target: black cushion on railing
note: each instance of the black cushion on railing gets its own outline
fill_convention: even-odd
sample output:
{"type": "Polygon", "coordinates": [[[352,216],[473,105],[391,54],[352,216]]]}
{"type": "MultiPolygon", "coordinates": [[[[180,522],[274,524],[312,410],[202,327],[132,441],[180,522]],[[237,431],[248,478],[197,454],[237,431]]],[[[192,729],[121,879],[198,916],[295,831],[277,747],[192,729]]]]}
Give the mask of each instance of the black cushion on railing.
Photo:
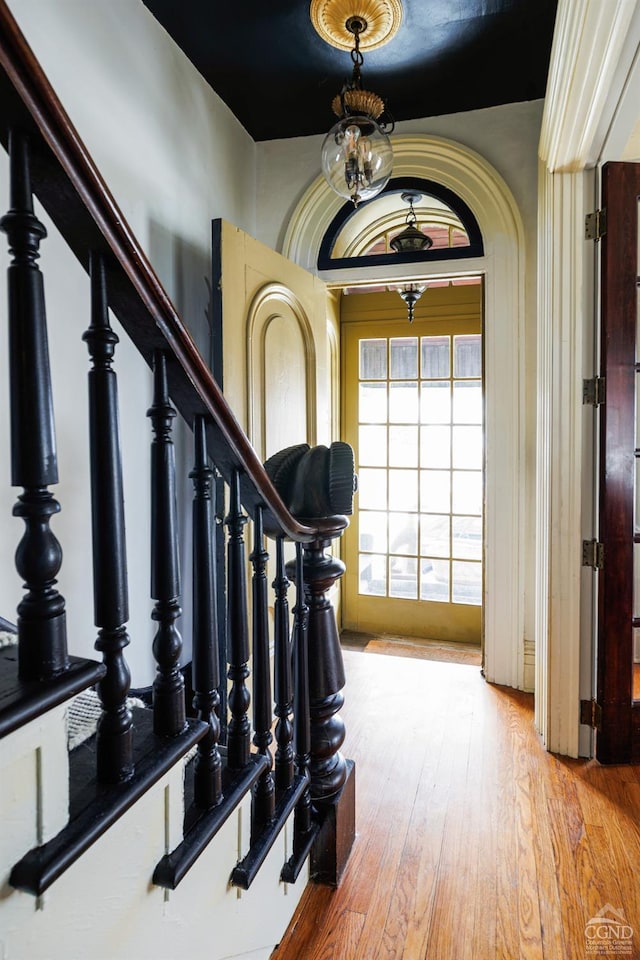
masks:
{"type": "Polygon", "coordinates": [[[338,440],[329,446],[319,445],[312,447],[305,443],[290,446],[275,454],[265,462],[265,469],[289,510],[295,517],[316,518],[338,515],[350,515],[353,510],[353,495],[358,486],[354,468],[354,454],[350,445],[338,440]]]}

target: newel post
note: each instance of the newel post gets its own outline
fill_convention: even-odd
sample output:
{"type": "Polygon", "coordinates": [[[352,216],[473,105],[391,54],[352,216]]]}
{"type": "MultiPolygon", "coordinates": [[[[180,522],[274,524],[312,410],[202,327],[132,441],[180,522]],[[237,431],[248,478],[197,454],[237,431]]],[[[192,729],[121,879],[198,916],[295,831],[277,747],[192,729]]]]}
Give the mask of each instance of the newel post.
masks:
{"type": "MultiPolygon", "coordinates": [[[[309,685],[311,728],[311,794],[316,806],[335,796],[347,780],[347,764],[340,751],[345,739],[345,725],[339,714],[344,702],[342,691],[346,681],[341,648],[334,608],[328,594],[345,571],[343,561],[327,553],[334,539],[339,538],[348,524],[347,517],[341,515],[320,519],[316,518],[309,522],[322,529],[322,537],[303,546],[303,572],[305,596],[309,610],[308,633],[309,661],[309,685]]],[[[287,572],[295,580],[295,566],[287,572]]]]}
{"type": "MultiPolygon", "coordinates": [[[[347,862],[355,836],[355,764],[343,756],[340,749],[345,741],[345,725],[339,713],[344,701],[345,672],[335,611],[329,594],[345,571],[344,563],[328,551],[348,525],[355,485],[352,450],[346,443],[333,443],[330,448],[322,446],[310,448],[306,443],[284,450],[267,461],[265,467],[292,514],[319,534],[313,541],[303,544],[302,576],[308,613],[309,708],[310,716],[310,799],[322,826],[311,852],[311,877],[317,881],[337,885],[347,862]]],[[[299,575],[295,562],[289,562],[286,567],[288,577],[295,582],[299,575]]]]}
{"type": "MultiPolygon", "coordinates": [[[[340,537],[348,524],[347,516],[337,515],[305,521],[321,530],[321,537],[303,546],[303,574],[305,598],[309,609],[308,627],[310,741],[310,788],[312,804],[321,817],[322,827],[311,854],[311,876],[317,881],[337,885],[347,862],[355,836],[355,763],[344,757],[340,749],[345,741],[345,724],[339,713],[344,703],[343,689],[346,681],[335,610],[329,596],[331,590],[346,570],[342,561],[328,553],[333,541],[340,537]]],[[[296,580],[295,564],[286,567],[291,580],[296,580]]]]}

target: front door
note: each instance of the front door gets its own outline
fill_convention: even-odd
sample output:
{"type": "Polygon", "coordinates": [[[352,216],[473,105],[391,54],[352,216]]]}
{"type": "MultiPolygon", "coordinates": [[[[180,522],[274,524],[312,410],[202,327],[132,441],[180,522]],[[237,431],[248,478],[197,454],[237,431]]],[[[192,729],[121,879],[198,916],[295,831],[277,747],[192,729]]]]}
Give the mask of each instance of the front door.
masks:
{"type": "Polygon", "coordinates": [[[354,518],[345,536],[347,571],[342,624],[359,631],[481,643],[482,613],[483,501],[483,402],[481,313],[482,289],[480,282],[466,286],[445,285],[427,290],[412,325],[408,323],[406,309],[398,293],[349,295],[342,308],[343,399],[344,439],[354,447],[358,476],[354,518]]]}
{"type": "Polygon", "coordinates": [[[640,668],[640,337],[638,326],[639,260],[638,199],[640,195],[640,164],[613,162],[605,165],[602,174],[602,206],[606,210],[607,228],[601,242],[601,372],[605,386],[605,400],[600,409],[600,476],[599,539],[603,546],[603,563],[598,582],[597,695],[601,716],[596,738],[596,757],[603,763],[640,762],[640,686],[637,679],[640,668]]]}

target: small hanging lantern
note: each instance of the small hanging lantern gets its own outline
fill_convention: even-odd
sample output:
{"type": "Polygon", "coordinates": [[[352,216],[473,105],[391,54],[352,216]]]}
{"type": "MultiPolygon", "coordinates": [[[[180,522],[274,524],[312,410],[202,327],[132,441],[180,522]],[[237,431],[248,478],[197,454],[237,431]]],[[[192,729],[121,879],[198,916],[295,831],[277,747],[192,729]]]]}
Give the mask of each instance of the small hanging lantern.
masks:
{"type": "MultiPolygon", "coordinates": [[[[432,239],[421,231],[417,226],[417,219],[413,205],[420,200],[422,195],[416,191],[406,191],[401,194],[401,199],[408,204],[410,208],[406,218],[406,227],[390,241],[390,245],[396,253],[412,253],[430,249],[433,244],[432,239]]],[[[408,319],[411,323],[414,318],[414,306],[425,290],[427,285],[411,282],[398,288],[398,292],[407,305],[408,309],[408,319]]]]}

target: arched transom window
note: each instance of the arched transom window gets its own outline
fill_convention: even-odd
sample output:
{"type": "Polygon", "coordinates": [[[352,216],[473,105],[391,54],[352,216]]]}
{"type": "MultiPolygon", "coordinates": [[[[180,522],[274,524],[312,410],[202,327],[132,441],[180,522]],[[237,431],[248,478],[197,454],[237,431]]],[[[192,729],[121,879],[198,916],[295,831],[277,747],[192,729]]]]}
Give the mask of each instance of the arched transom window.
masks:
{"type": "Polygon", "coordinates": [[[383,193],[356,209],[350,204],[345,204],[329,226],[322,243],[318,259],[318,269],[352,268],[359,265],[416,262],[483,256],[483,242],[477,221],[468,206],[451,191],[436,183],[412,178],[397,178],[391,181],[383,193]],[[432,240],[430,249],[411,253],[395,253],[390,245],[391,240],[406,227],[409,208],[401,195],[408,190],[420,195],[414,206],[417,228],[432,240]]]}

